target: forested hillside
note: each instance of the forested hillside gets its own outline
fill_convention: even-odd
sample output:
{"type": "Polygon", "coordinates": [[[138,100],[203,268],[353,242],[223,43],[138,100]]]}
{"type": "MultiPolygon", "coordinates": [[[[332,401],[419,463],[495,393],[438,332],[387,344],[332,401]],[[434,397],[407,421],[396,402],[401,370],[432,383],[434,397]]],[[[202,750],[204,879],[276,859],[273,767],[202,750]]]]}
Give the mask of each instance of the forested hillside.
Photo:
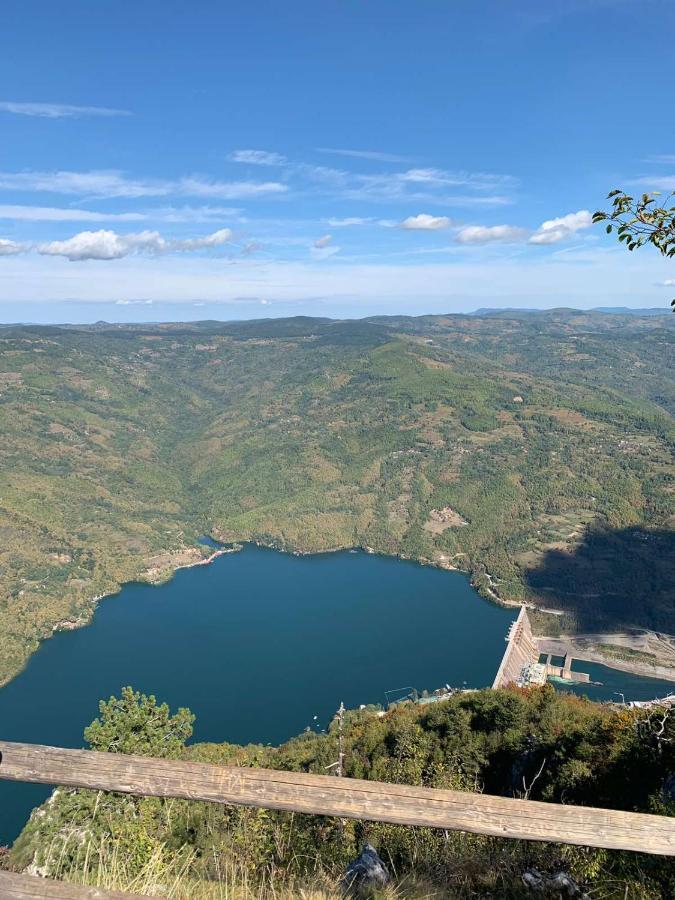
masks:
{"type": "MultiPolygon", "coordinates": [[[[483,837],[477,835],[201,803],[61,789],[32,818],[6,862],[21,870],[29,866],[46,875],[154,893],[165,892],[176,898],[275,896],[338,897],[337,881],[366,839],[374,844],[396,878],[396,898],[531,897],[522,880],[523,873],[535,867],[545,873],[568,872],[596,898],[672,899],[672,860],[629,853],[483,837]],[[326,894],[310,891],[326,885],[326,894]]],[[[604,706],[557,692],[549,686],[527,690],[477,691],[429,706],[404,705],[384,713],[373,708],[347,712],[344,727],[345,775],[358,778],[672,815],[675,808],[673,721],[659,712],[604,706]]],[[[257,745],[208,744],[184,746],[191,733],[192,717],[186,709],[172,715],[167,707],[127,689],[122,696],[101,704],[99,719],[84,733],[92,749],[323,774],[338,755],[338,726],[335,720],[326,734],[306,733],[277,748],[257,745]]],[[[578,896],[582,893],[539,891],[536,897],[578,896]]]]}
{"type": "Polygon", "coordinates": [[[144,326],[10,327],[0,328],[0,682],[17,672],[35,645],[55,627],[70,627],[90,614],[92,599],[133,578],[162,579],[176,566],[207,554],[196,539],[205,532],[226,541],[253,540],[306,552],[359,545],[469,570],[480,590],[511,600],[531,599],[567,613],[560,621],[568,629],[641,625],[671,632],[674,612],[672,535],[673,351],[675,332],[671,318],[554,311],[550,313],[379,319],[345,322],[301,318],[258,322],[144,326]]]}

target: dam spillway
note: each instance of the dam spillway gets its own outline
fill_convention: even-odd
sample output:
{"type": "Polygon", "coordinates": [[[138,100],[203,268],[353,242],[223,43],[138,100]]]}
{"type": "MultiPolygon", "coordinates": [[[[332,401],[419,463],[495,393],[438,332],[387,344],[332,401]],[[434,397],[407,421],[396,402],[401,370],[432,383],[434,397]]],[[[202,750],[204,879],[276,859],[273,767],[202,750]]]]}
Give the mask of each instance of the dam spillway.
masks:
{"type": "Polygon", "coordinates": [[[526,607],[522,606],[516,621],[512,623],[506,636],[507,646],[492,685],[495,689],[514,684],[518,686],[544,685],[549,677],[576,682],[590,682],[590,677],[587,673],[572,671],[572,657],[565,655],[562,666],[552,665],[552,654],[548,652],[545,664],[540,662],[541,653],[546,651],[533,633],[526,607]]]}

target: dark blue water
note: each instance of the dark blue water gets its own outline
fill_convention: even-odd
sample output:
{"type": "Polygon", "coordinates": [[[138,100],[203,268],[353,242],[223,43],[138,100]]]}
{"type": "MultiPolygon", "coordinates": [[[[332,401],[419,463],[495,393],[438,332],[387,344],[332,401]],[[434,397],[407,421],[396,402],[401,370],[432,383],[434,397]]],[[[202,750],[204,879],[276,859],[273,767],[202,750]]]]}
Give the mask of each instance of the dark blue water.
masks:
{"type": "MultiPolygon", "coordinates": [[[[0,733],[3,739],[74,747],[83,746],[82,730],[97,715],[98,703],[128,684],[168,702],[174,708],[187,705],[197,715],[194,740],[278,743],[306,728],[324,729],[342,700],[347,707],[385,702],[384,691],[405,686],[433,689],[446,683],[479,687],[490,685],[505,646],[503,637],[516,614],[480,599],[463,575],[354,551],[298,558],[249,545],[241,551],[217,558],[212,564],[179,571],[171,582],[157,588],[133,583],[101,603],[90,627],[56,634],[35,653],[25,670],[0,692],[0,733]]],[[[0,782],[0,845],[15,839],[33,807],[49,794],[43,787],[0,782]]]]}
{"type": "Polygon", "coordinates": [[[573,666],[574,670],[588,673],[595,684],[583,684],[568,686],[556,683],[555,688],[563,690],[568,690],[579,695],[584,695],[593,700],[611,700],[615,702],[622,702],[622,694],[625,700],[652,700],[675,693],[675,683],[657,679],[648,678],[617,670],[598,664],[575,660],[573,666]]]}

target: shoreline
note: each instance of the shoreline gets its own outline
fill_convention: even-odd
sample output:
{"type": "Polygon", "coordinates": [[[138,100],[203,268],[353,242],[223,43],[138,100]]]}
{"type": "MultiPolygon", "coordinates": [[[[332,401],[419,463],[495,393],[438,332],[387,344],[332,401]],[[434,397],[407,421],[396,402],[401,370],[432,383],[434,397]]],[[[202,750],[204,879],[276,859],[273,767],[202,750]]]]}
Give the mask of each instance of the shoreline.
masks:
{"type": "Polygon", "coordinates": [[[216,550],[208,557],[190,563],[180,564],[172,569],[172,574],[182,569],[192,568],[198,566],[208,565],[214,561],[217,558],[223,555],[236,552],[242,548],[239,547],[224,547],[216,550]]]}
{"type": "MultiPolygon", "coordinates": [[[[243,547],[235,542],[235,546],[220,547],[208,556],[186,563],[179,564],[165,570],[165,577],[158,577],[154,579],[143,579],[143,573],[139,573],[138,578],[118,584],[114,589],[85,600],[80,616],[75,619],[64,619],[57,622],[52,625],[48,634],[37,640],[36,646],[29,654],[18,670],[0,682],[0,690],[10,683],[23,672],[33,656],[40,648],[43,643],[58,633],[77,630],[88,626],[92,620],[100,601],[113,597],[120,593],[126,585],[135,583],[144,584],[153,587],[158,587],[171,580],[178,570],[211,564],[219,556],[240,551],[243,547]]],[[[196,550],[196,548],[185,548],[185,550],[196,550]]]]}

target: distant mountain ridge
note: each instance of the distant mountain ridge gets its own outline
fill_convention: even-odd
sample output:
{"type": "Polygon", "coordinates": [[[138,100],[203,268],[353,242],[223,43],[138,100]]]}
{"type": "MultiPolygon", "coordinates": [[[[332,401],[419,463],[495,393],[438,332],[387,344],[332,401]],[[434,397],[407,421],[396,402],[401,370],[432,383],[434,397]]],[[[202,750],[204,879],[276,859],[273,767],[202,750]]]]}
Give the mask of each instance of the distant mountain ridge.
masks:
{"type": "Polygon", "coordinates": [[[517,308],[513,307],[493,308],[480,308],[468,314],[474,316],[494,316],[502,314],[543,313],[563,312],[576,313],[594,313],[615,314],[637,316],[664,316],[672,314],[670,309],[666,307],[638,308],[622,307],[595,307],[587,310],[570,307],[559,307],[547,309],[541,308],[517,308]]]}

